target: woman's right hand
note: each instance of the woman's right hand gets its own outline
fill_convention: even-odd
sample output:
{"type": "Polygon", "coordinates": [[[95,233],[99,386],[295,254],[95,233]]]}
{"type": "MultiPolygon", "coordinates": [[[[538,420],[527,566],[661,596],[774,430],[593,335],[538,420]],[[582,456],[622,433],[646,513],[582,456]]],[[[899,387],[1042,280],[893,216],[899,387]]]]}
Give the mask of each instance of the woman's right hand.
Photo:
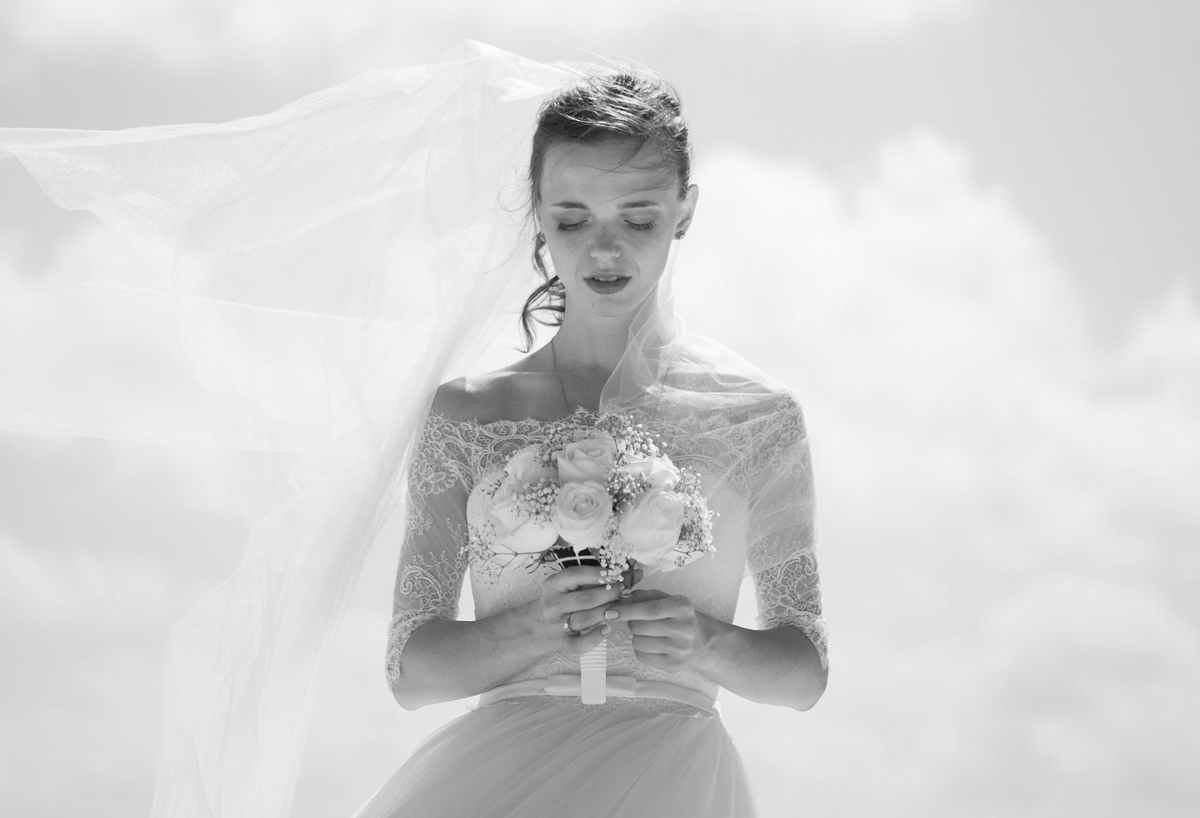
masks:
{"type": "Polygon", "coordinates": [[[540,598],[534,602],[537,612],[538,624],[550,649],[579,655],[598,645],[610,630],[605,614],[622,595],[642,579],[644,573],[640,567],[624,572],[621,582],[612,583],[607,587],[601,568],[597,566],[570,566],[550,575],[542,582],[540,598]],[[574,635],[563,626],[569,619],[570,626],[578,635],[574,635]]]}

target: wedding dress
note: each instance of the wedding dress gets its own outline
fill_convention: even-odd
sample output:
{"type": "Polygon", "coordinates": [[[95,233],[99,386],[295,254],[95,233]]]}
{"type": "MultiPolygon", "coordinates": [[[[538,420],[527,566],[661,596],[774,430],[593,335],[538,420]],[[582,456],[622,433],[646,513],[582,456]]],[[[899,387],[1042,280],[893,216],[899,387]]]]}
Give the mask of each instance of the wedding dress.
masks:
{"type": "MultiPolygon", "coordinates": [[[[738,753],[720,721],[719,708],[661,696],[611,698],[603,705],[581,705],[577,696],[527,695],[487,702],[432,735],[359,814],[359,818],[401,818],[405,816],[659,816],[745,818],[755,811],[738,753]]],[[[780,560],[780,542],[763,543],[756,529],[756,495],[767,474],[787,475],[786,484],[799,503],[811,496],[811,471],[802,414],[789,394],[763,394],[761,424],[713,425],[711,413],[672,413],[670,417],[632,413],[635,421],[660,437],[663,452],[678,466],[694,469],[702,476],[709,505],[718,515],[714,524],[715,553],[673,572],[648,575],[638,587],[689,596],[697,610],[726,622],[732,622],[744,571],[754,578],[760,627],[798,626],[814,644],[825,664],[827,650],[816,563],[809,539],[790,540],[791,553],[780,560]]],[[[542,580],[555,569],[529,554],[515,554],[496,541],[483,501],[516,451],[543,438],[554,422],[535,420],[458,421],[433,412],[426,419],[408,481],[409,501],[386,664],[389,684],[403,673],[403,645],[420,625],[434,618],[455,619],[462,582],[469,572],[477,619],[536,598],[542,580]]],[[[718,686],[695,671],[666,672],[636,659],[627,629],[618,625],[608,638],[608,674],[696,690],[699,702],[715,698],[718,686]]],[[[579,656],[555,651],[516,674],[506,684],[580,674],[579,656]]],[[[599,413],[580,407],[566,421],[585,430],[594,424],[599,413]]]]}

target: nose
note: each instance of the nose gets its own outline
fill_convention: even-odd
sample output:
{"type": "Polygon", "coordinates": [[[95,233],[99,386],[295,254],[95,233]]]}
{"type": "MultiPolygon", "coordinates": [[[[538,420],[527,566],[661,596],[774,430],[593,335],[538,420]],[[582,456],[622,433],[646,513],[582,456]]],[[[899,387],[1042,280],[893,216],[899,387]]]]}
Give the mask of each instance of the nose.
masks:
{"type": "Polygon", "coordinates": [[[620,249],[617,244],[613,235],[609,231],[605,230],[600,232],[593,244],[590,250],[590,255],[598,260],[605,259],[612,259],[620,256],[620,249]]]}

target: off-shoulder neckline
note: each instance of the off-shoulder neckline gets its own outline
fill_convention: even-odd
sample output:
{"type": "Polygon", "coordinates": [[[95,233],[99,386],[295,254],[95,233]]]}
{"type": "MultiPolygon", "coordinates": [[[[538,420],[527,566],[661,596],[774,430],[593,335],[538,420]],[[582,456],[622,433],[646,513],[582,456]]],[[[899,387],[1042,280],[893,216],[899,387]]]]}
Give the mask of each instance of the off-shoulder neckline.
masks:
{"type": "Polygon", "coordinates": [[[602,413],[587,407],[579,406],[569,416],[553,419],[545,419],[529,417],[520,419],[500,418],[489,421],[480,421],[478,417],[461,419],[452,419],[441,413],[431,410],[428,417],[435,417],[443,424],[474,426],[481,428],[486,428],[498,426],[509,426],[536,425],[547,426],[570,421],[580,416],[591,418],[598,418],[602,413]]]}

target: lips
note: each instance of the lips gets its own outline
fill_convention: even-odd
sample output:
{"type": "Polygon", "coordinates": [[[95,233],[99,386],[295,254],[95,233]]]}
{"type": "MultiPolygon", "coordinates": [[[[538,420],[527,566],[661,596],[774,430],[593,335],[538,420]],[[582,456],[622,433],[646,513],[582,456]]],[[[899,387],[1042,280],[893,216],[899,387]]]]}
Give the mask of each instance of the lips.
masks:
{"type": "Polygon", "coordinates": [[[592,291],[601,294],[613,294],[623,291],[630,281],[630,277],[622,274],[612,273],[597,273],[586,277],[585,282],[592,291]]]}

